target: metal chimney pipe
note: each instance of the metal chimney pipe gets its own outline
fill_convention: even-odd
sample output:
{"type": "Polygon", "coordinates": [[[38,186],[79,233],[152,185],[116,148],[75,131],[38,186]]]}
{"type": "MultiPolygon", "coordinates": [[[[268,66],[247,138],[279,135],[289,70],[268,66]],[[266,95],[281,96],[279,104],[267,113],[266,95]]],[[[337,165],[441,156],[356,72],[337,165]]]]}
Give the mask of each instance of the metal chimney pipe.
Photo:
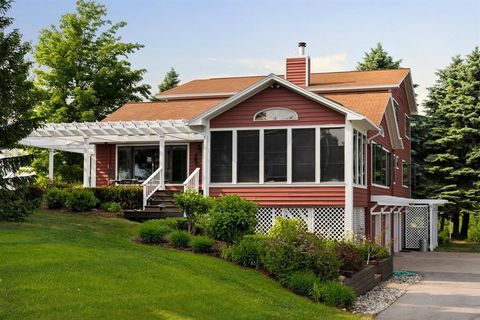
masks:
{"type": "Polygon", "coordinates": [[[306,42],[299,42],[298,44],[299,52],[298,50],[299,56],[305,56],[305,54],[306,42]]]}

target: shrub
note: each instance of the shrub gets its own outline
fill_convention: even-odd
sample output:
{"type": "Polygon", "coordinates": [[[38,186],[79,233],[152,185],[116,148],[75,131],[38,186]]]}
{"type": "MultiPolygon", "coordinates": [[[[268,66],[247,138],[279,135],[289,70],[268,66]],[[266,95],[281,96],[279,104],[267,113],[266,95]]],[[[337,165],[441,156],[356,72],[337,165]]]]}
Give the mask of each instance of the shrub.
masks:
{"type": "Polygon", "coordinates": [[[2,189],[0,187],[0,221],[23,221],[26,217],[34,212],[38,205],[38,201],[32,201],[28,197],[28,192],[27,188],[22,186],[15,189],[16,190],[2,189]]]}
{"type": "Polygon", "coordinates": [[[304,219],[292,218],[289,219],[281,217],[276,217],[272,227],[269,231],[269,235],[273,237],[277,237],[292,239],[296,237],[298,233],[302,232],[307,231],[307,225],[304,219]]]}
{"type": "MultiPolygon", "coordinates": [[[[450,241],[449,233],[448,229],[444,229],[444,230],[438,233],[438,241],[439,245],[448,244],[450,241]]],[[[469,235],[470,237],[470,234],[469,235]]]]}
{"type": "Polygon", "coordinates": [[[89,188],[94,192],[95,196],[99,201],[99,203],[103,203],[114,202],[119,204],[124,209],[138,209],[142,208],[143,202],[143,191],[142,187],[136,186],[109,186],[107,187],[103,187],[89,188]]]}
{"type": "Polygon", "coordinates": [[[351,271],[353,272],[361,270],[363,266],[363,253],[361,249],[353,244],[353,243],[342,241],[337,243],[336,248],[336,253],[339,259],[342,261],[341,270],[347,271],[351,271]]]}
{"type": "Polygon", "coordinates": [[[179,218],[169,217],[171,218],[166,218],[162,220],[164,224],[168,226],[172,229],[177,230],[188,230],[188,228],[187,219],[183,218],[179,218]]]}
{"type": "Polygon", "coordinates": [[[362,254],[362,256],[365,261],[376,260],[380,260],[389,257],[390,255],[386,248],[372,241],[366,241],[359,245],[358,246],[362,254]]]}
{"type": "Polygon", "coordinates": [[[356,295],[352,288],[344,286],[340,283],[336,282],[329,282],[325,283],[314,283],[312,293],[314,298],[317,302],[321,302],[331,306],[344,307],[348,307],[352,306],[356,299],[356,295]]]}
{"type": "Polygon", "coordinates": [[[97,199],[92,191],[88,189],[74,189],[71,194],[69,201],[69,205],[73,211],[82,212],[94,208],[97,203],[97,199]]]}
{"type": "Polygon", "coordinates": [[[177,231],[172,231],[170,234],[170,241],[175,247],[179,248],[183,248],[188,246],[191,240],[191,236],[189,232],[185,231],[175,230],[177,231]]]}
{"type": "Polygon", "coordinates": [[[312,294],[314,284],[319,281],[318,277],[314,272],[310,271],[297,271],[292,273],[288,274],[282,278],[281,277],[280,283],[294,292],[301,295],[307,296],[311,296],[312,294]]]}
{"type": "Polygon", "coordinates": [[[480,242],[480,214],[476,213],[477,214],[473,213],[474,214],[470,214],[470,227],[468,231],[468,240],[474,242],[480,242]]]}
{"type": "Polygon", "coordinates": [[[212,202],[211,198],[204,196],[198,192],[194,190],[188,190],[181,193],[174,194],[174,199],[175,205],[181,208],[185,214],[187,218],[188,224],[188,229],[193,235],[196,230],[196,222],[199,218],[207,213],[211,206],[212,202]]]}
{"type": "Polygon", "coordinates": [[[192,238],[191,245],[194,253],[206,253],[211,252],[215,243],[216,242],[212,239],[205,236],[196,236],[192,238]]]}
{"type": "Polygon", "coordinates": [[[250,238],[246,237],[236,244],[232,246],[224,248],[222,252],[222,257],[227,260],[242,265],[246,267],[251,267],[258,268],[261,263],[261,256],[263,251],[262,246],[261,240],[254,238],[250,238]]]}
{"type": "Polygon", "coordinates": [[[168,233],[171,232],[171,228],[170,228],[161,221],[163,220],[149,220],[141,224],[139,231],[139,236],[143,243],[160,243],[165,241],[165,238],[168,233]]]}
{"type": "Polygon", "coordinates": [[[113,202],[107,207],[107,211],[109,212],[120,213],[122,209],[121,205],[115,202],[113,202]]]}
{"type": "Polygon", "coordinates": [[[236,240],[240,239],[243,235],[252,234],[256,223],[256,218],[257,206],[254,202],[243,199],[236,195],[227,195],[214,200],[212,208],[209,211],[205,226],[207,233],[215,239],[232,243],[236,240]]]}
{"type": "Polygon", "coordinates": [[[48,190],[45,194],[45,199],[48,208],[53,209],[65,208],[70,199],[71,195],[70,191],[66,189],[62,189],[54,187],[49,189],[48,190]]]}

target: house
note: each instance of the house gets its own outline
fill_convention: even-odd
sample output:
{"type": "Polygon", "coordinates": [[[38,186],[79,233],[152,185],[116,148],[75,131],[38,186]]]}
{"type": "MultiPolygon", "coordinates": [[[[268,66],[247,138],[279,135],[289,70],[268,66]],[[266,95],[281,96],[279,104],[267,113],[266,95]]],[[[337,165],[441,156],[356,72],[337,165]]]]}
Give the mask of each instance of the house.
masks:
{"type": "Polygon", "coordinates": [[[300,43],[298,56],[286,59],[285,75],[219,78],[194,80],[157,95],[158,102],[128,103],[97,123],[49,124],[33,132],[23,144],[51,149],[51,163],[54,150],[84,153],[84,186],[105,186],[127,182],[144,184],[144,205],[152,207],[150,198],[161,190],[201,189],[205,195],[236,194],[260,204],[258,231],[267,232],[276,216],[296,217],[306,219],[310,231],[336,238],[351,234],[370,237],[396,251],[406,248],[418,248],[419,239],[430,239],[430,250],[436,246],[436,214],[441,200],[411,199],[411,167],[410,116],[418,113],[410,69],[316,73],[310,72],[311,60],[305,53],[305,43],[300,43]]]}

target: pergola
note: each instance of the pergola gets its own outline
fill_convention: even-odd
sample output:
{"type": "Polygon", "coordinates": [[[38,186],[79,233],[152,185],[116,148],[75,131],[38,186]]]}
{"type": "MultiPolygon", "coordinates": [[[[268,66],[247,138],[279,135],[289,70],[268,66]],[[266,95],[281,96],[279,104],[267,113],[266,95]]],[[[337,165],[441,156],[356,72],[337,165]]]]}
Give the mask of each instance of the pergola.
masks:
{"type": "Polygon", "coordinates": [[[19,141],[22,145],[41,148],[49,150],[49,178],[53,179],[54,159],[54,152],[58,150],[83,154],[83,186],[95,186],[96,157],[94,145],[101,143],[132,143],[136,142],[149,143],[159,143],[159,165],[163,167],[165,148],[165,141],[171,142],[184,141],[194,141],[203,140],[203,126],[189,126],[185,120],[162,120],[160,121],[135,121],[67,123],[57,123],[47,124],[35,130],[27,137],[19,141]]]}

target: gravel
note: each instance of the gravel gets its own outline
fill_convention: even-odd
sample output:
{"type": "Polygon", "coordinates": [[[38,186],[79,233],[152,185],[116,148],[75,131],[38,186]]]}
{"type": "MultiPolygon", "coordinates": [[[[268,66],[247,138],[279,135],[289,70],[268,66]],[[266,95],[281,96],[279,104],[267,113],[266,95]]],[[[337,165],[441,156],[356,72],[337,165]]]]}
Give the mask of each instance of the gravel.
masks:
{"type": "Polygon", "coordinates": [[[359,296],[352,310],[355,313],[359,313],[371,315],[377,314],[388,307],[406,292],[410,285],[422,280],[422,276],[418,274],[406,276],[394,276],[390,279],[381,283],[377,286],[362,296],[359,296]]]}

